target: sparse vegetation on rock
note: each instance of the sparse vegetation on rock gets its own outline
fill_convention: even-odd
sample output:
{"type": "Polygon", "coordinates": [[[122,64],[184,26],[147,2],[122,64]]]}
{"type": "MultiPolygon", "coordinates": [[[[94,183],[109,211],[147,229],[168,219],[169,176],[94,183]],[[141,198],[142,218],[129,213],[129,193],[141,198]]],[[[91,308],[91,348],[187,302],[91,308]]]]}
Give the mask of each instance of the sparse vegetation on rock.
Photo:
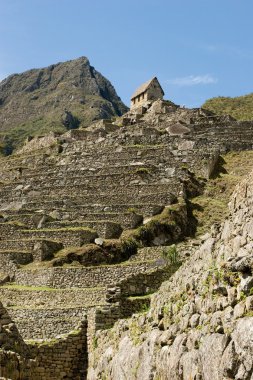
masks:
{"type": "Polygon", "coordinates": [[[62,133],[70,129],[89,126],[93,121],[114,116],[118,116],[127,111],[127,107],[122,103],[110,82],[94,69],[90,64],[87,58],[83,57],[75,60],[57,64],[44,68],[30,70],[24,73],[11,75],[0,83],[0,152],[5,155],[12,153],[13,149],[20,147],[28,136],[37,136],[49,133],[50,131],[62,133]]]}
{"type": "Polygon", "coordinates": [[[253,94],[249,94],[242,96],[231,98],[233,97],[224,97],[222,96],[210,99],[205,102],[202,107],[205,109],[212,111],[220,115],[230,115],[238,120],[253,120],[253,94]]]}

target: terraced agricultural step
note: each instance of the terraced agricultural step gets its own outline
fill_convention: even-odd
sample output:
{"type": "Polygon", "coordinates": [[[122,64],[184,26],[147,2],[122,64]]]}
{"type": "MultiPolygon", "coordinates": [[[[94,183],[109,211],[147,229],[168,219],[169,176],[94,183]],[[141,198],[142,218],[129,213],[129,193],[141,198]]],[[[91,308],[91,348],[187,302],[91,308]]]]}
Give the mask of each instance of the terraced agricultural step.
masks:
{"type": "Polygon", "coordinates": [[[56,288],[84,288],[89,287],[93,288],[99,286],[105,286],[115,284],[125,279],[130,278],[136,274],[145,273],[159,269],[164,266],[164,263],[156,263],[154,259],[146,261],[136,262],[127,262],[120,264],[89,267],[59,267],[44,269],[26,269],[18,270],[15,274],[15,282],[17,285],[34,286],[44,286],[56,288]]]}
{"type": "Polygon", "coordinates": [[[110,187],[105,186],[101,185],[97,186],[95,183],[91,186],[76,185],[64,187],[65,186],[56,186],[53,188],[46,189],[42,189],[39,194],[40,195],[56,196],[58,194],[60,197],[70,193],[75,196],[94,195],[95,201],[96,203],[98,198],[99,200],[101,195],[111,195],[118,194],[122,195],[122,200],[127,193],[131,194],[132,203],[134,201],[136,196],[138,200],[138,196],[150,193],[161,192],[169,192],[176,195],[182,191],[182,184],[177,180],[173,178],[166,183],[155,183],[139,184],[139,183],[127,185],[122,185],[118,183],[112,183],[110,187]]]}
{"type": "MultiPolygon", "coordinates": [[[[4,218],[10,222],[18,222],[32,229],[45,228],[56,229],[54,228],[79,227],[94,229],[101,237],[108,238],[118,238],[122,232],[122,228],[119,223],[109,219],[114,219],[115,219],[114,215],[110,218],[111,215],[94,213],[89,216],[85,216],[82,221],[76,220],[83,214],[81,207],[77,206],[72,209],[63,210],[54,208],[54,213],[56,210],[60,220],[55,220],[49,215],[51,210],[47,210],[47,215],[44,215],[45,209],[43,213],[34,210],[33,214],[31,210],[20,210],[14,214],[13,211],[8,212],[4,212],[4,218]],[[100,221],[99,215],[101,215],[101,219],[100,221]]],[[[134,217],[130,215],[126,215],[126,218],[121,218],[130,225],[134,225],[142,222],[142,217],[138,216],[134,217]]],[[[53,202],[49,203],[53,206],[53,202]]]]}
{"type": "MultiPolygon", "coordinates": [[[[79,218],[77,225],[80,224],[92,223],[101,222],[105,223],[106,221],[113,223],[113,222],[121,226],[126,229],[130,229],[135,228],[141,224],[143,220],[143,216],[134,212],[118,213],[110,213],[106,212],[100,213],[96,213],[82,214],[77,211],[75,212],[68,212],[69,219],[73,221],[73,224],[79,218]]],[[[56,226],[61,225],[57,222],[53,222],[47,224],[50,226],[56,226]]]]}
{"type": "Polygon", "coordinates": [[[100,287],[93,288],[63,289],[58,289],[47,287],[38,287],[20,286],[13,284],[7,284],[9,285],[0,286],[0,300],[4,306],[14,308],[22,309],[24,306],[29,309],[30,308],[42,309],[47,308],[63,308],[67,305],[70,307],[87,307],[104,304],[106,299],[106,288],[100,287]]]}
{"type": "MultiPolygon", "coordinates": [[[[113,150],[109,147],[94,147],[89,150],[87,148],[84,144],[75,145],[75,157],[73,157],[73,150],[71,150],[72,156],[68,159],[73,161],[79,152],[78,162],[84,158],[88,163],[90,158],[98,157],[98,152],[102,158],[103,156],[103,162],[105,162],[112,158],[115,162],[119,162],[122,159],[129,159],[127,160],[135,159],[141,156],[157,157],[160,154],[171,155],[171,147],[166,144],[160,145],[139,145],[141,144],[133,145],[123,145],[113,150]],[[86,149],[84,155],[84,145],[86,149]]],[[[66,149],[62,157],[66,157],[69,152],[66,149]]],[[[170,140],[169,135],[168,138],[170,140]]],[[[64,162],[64,158],[62,161],[64,162]]]]}
{"type": "Polygon", "coordinates": [[[24,265],[29,263],[33,261],[33,257],[32,253],[28,251],[16,250],[8,249],[10,250],[0,250],[0,266],[2,270],[7,269],[14,269],[19,265],[24,265]]]}
{"type": "Polygon", "coordinates": [[[36,210],[32,213],[31,211],[27,212],[26,210],[20,210],[20,211],[14,214],[13,211],[3,213],[8,223],[18,223],[21,227],[23,224],[23,230],[25,225],[28,228],[37,228],[40,224],[45,218],[41,212],[36,212],[36,210]]]}
{"type": "Polygon", "coordinates": [[[122,231],[121,226],[124,228],[136,228],[143,220],[143,216],[133,212],[118,213],[112,212],[94,213],[88,213],[84,214],[78,207],[73,211],[69,210],[62,213],[63,219],[72,221],[70,222],[72,223],[52,221],[52,218],[44,217],[35,213],[33,214],[21,214],[21,213],[8,216],[8,221],[17,221],[25,225],[30,228],[38,228],[41,222],[43,222],[42,226],[47,228],[75,227],[94,228],[101,236],[109,238],[118,237],[122,231]]]}
{"type": "Polygon", "coordinates": [[[0,250],[5,251],[10,250],[18,252],[29,252],[32,256],[32,260],[37,261],[41,261],[53,258],[53,254],[63,248],[63,244],[52,240],[47,240],[42,238],[40,239],[28,239],[6,240],[0,240],[0,250]]]}
{"type": "MultiPolygon", "coordinates": [[[[73,183],[82,184],[88,184],[93,179],[98,183],[104,182],[106,185],[107,182],[116,181],[120,182],[124,181],[129,183],[133,180],[139,179],[152,180],[152,175],[159,179],[159,176],[164,176],[168,177],[168,171],[179,169],[182,165],[177,158],[180,156],[185,156],[186,152],[180,151],[176,156],[168,162],[164,160],[163,165],[158,164],[154,165],[142,163],[127,163],[126,165],[114,166],[109,166],[107,170],[103,168],[91,170],[92,169],[78,170],[76,167],[75,170],[61,171],[54,170],[49,174],[47,170],[38,172],[31,171],[25,175],[23,174],[13,178],[15,181],[14,190],[17,191],[19,190],[26,191],[37,188],[39,184],[43,184],[45,177],[50,186],[53,182],[58,185],[67,185],[73,183]]],[[[189,157],[189,152],[187,154],[189,157]]]]}
{"type": "Polygon", "coordinates": [[[0,235],[1,239],[4,239],[6,237],[10,237],[15,235],[21,229],[26,227],[26,226],[20,223],[12,222],[3,222],[1,223],[0,224],[0,235]]]}
{"type": "Polygon", "coordinates": [[[77,202],[91,204],[95,202],[99,203],[112,205],[110,204],[129,204],[129,208],[134,203],[146,204],[152,203],[153,199],[154,203],[168,205],[176,201],[175,195],[168,188],[161,192],[157,186],[156,192],[149,191],[145,192],[143,188],[138,192],[132,193],[126,189],[125,193],[119,192],[121,193],[116,193],[100,194],[94,193],[94,195],[90,194],[91,195],[82,195],[81,199],[80,196],[69,198],[71,197],[65,199],[75,199],[77,202]]]}
{"type": "Polygon", "coordinates": [[[50,186],[46,185],[35,190],[32,190],[26,194],[18,193],[13,192],[13,187],[9,185],[0,190],[1,204],[10,203],[10,193],[12,193],[12,200],[20,201],[22,199],[28,199],[45,197],[57,197],[55,198],[67,197],[71,194],[72,197],[77,197],[81,195],[83,197],[86,195],[94,196],[95,200],[91,203],[97,203],[101,196],[107,195],[122,194],[122,203],[126,203],[125,198],[126,194],[131,194],[130,199],[132,199],[131,203],[135,202],[135,197],[137,197],[144,194],[165,192],[173,194],[176,196],[183,191],[183,184],[176,178],[166,179],[165,183],[160,182],[156,183],[139,183],[142,181],[137,181],[138,183],[121,185],[123,184],[113,182],[110,186],[104,186],[104,184],[97,185],[96,182],[89,186],[80,184],[65,186],[50,186]]]}
{"type": "MultiPolygon", "coordinates": [[[[98,187],[103,188],[103,187],[110,188],[114,187],[116,183],[122,186],[125,185],[139,183],[159,183],[159,177],[157,172],[155,177],[153,174],[153,176],[148,173],[136,172],[138,173],[120,174],[92,175],[81,176],[80,173],[75,173],[75,175],[71,177],[67,176],[53,177],[51,178],[46,175],[41,178],[35,178],[31,177],[28,183],[29,183],[31,190],[36,191],[53,187],[67,187],[75,185],[80,186],[90,187],[94,186],[98,187]]],[[[16,191],[20,191],[22,190],[21,186],[24,186],[24,183],[28,184],[26,179],[25,182],[20,181],[18,185],[12,190],[16,191]]],[[[5,187],[5,190],[8,189],[9,185],[5,187]]]]}
{"type": "Polygon", "coordinates": [[[161,212],[164,208],[164,204],[151,204],[147,203],[139,204],[134,203],[130,204],[101,204],[103,203],[94,204],[90,203],[90,204],[85,203],[85,198],[83,201],[79,198],[77,203],[75,199],[49,200],[50,201],[45,200],[37,201],[35,202],[31,201],[24,206],[24,208],[14,214],[11,212],[2,212],[10,220],[15,220],[15,215],[22,213],[26,213],[30,214],[36,210],[40,209],[44,210],[48,213],[53,210],[57,210],[60,214],[64,212],[71,212],[79,210],[80,214],[94,213],[109,212],[119,212],[117,213],[134,212],[146,216],[150,216],[155,215],[161,212]]]}
{"type": "Polygon", "coordinates": [[[64,247],[79,246],[93,242],[98,235],[94,230],[87,228],[79,227],[67,228],[63,228],[65,227],[57,229],[45,229],[23,230],[19,230],[19,237],[22,239],[40,239],[51,240],[62,243],[64,247]]]}
{"type": "Polygon", "coordinates": [[[151,173],[156,170],[158,170],[158,167],[150,164],[146,166],[145,162],[138,161],[126,164],[120,165],[115,162],[115,165],[106,165],[106,163],[103,165],[97,163],[96,166],[92,160],[87,166],[87,160],[80,165],[80,161],[78,167],[72,165],[56,166],[51,168],[45,168],[45,166],[38,168],[35,173],[28,169],[22,170],[22,179],[26,179],[28,183],[30,179],[37,180],[46,175],[48,179],[59,178],[65,176],[69,178],[73,178],[78,174],[83,177],[92,175],[96,176],[101,175],[101,176],[110,175],[125,175],[130,174],[136,172],[142,172],[144,168],[151,173]]]}
{"type": "Polygon", "coordinates": [[[148,150],[142,149],[129,151],[120,153],[108,152],[103,154],[103,152],[94,152],[88,156],[86,155],[75,158],[75,152],[73,152],[71,157],[63,155],[53,162],[43,161],[34,161],[32,165],[24,164],[21,162],[16,161],[14,166],[5,168],[4,166],[0,171],[4,177],[9,173],[13,174],[10,178],[14,178],[13,175],[19,178],[25,178],[28,180],[33,177],[40,177],[47,174],[49,178],[56,176],[60,177],[61,175],[71,177],[76,173],[80,173],[84,176],[91,174],[117,174],[115,173],[127,174],[141,168],[145,167],[149,168],[151,172],[155,169],[157,169],[162,157],[164,162],[172,163],[175,158],[174,153],[169,144],[165,148],[148,150]],[[95,158],[103,156],[103,160],[95,158]]]}
{"type": "MultiPolygon", "coordinates": [[[[9,198],[4,199],[3,196],[0,202],[0,209],[3,214],[5,214],[8,207],[17,205],[24,208],[25,211],[27,206],[28,208],[30,203],[34,205],[38,204],[40,210],[41,208],[41,202],[55,202],[55,209],[58,209],[57,205],[63,202],[67,205],[70,203],[83,204],[106,204],[129,205],[130,209],[132,204],[150,204],[152,203],[164,205],[168,205],[174,203],[176,199],[176,195],[172,190],[171,186],[167,186],[167,189],[160,190],[157,186],[155,191],[146,187],[147,191],[144,192],[145,188],[141,189],[139,192],[135,191],[134,194],[128,189],[126,189],[125,193],[121,192],[120,193],[114,192],[102,193],[96,192],[84,195],[82,190],[77,194],[69,192],[60,196],[60,194],[36,194],[9,198]]],[[[182,186],[178,187],[177,185],[174,190],[182,191],[182,186]]],[[[15,211],[10,210],[10,214],[15,211]]],[[[46,211],[47,206],[45,208],[46,211]]]]}
{"type": "Polygon", "coordinates": [[[55,338],[62,334],[67,334],[71,331],[77,329],[80,324],[80,322],[86,319],[87,310],[83,307],[65,308],[54,308],[52,309],[44,307],[44,309],[21,308],[21,309],[8,307],[7,311],[10,316],[16,325],[23,339],[29,340],[40,339],[46,339],[55,338]]]}
{"type": "MultiPolygon", "coordinates": [[[[78,227],[85,228],[89,228],[97,232],[98,236],[103,238],[106,239],[114,239],[119,238],[123,230],[120,224],[109,220],[108,221],[98,220],[91,221],[87,220],[75,220],[71,221],[67,220],[65,221],[58,221],[47,223],[45,226],[51,229],[60,228],[74,228],[78,227]]],[[[74,217],[71,218],[75,219],[74,217]]]]}
{"type": "Polygon", "coordinates": [[[136,254],[130,257],[129,261],[133,262],[135,261],[139,262],[143,260],[144,261],[150,260],[154,260],[159,263],[160,262],[161,263],[165,262],[163,253],[166,249],[166,247],[161,247],[157,246],[159,247],[149,247],[139,248],[136,254]]]}
{"type": "Polygon", "coordinates": [[[95,174],[100,171],[108,173],[115,168],[117,172],[128,172],[128,168],[133,166],[142,167],[149,163],[152,168],[158,161],[161,156],[169,158],[173,158],[173,154],[171,151],[171,147],[168,145],[166,149],[146,150],[132,150],[132,152],[114,153],[112,152],[94,151],[88,154],[77,155],[77,152],[72,151],[71,155],[64,154],[51,162],[42,158],[39,160],[22,162],[24,161],[17,159],[11,164],[1,168],[0,173],[15,171],[23,176],[28,176],[32,171],[36,174],[43,173],[48,171],[49,175],[55,172],[63,173],[67,174],[75,171],[87,173],[93,171],[95,174]],[[103,157],[103,159],[98,159],[98,157],[103,157]]]}

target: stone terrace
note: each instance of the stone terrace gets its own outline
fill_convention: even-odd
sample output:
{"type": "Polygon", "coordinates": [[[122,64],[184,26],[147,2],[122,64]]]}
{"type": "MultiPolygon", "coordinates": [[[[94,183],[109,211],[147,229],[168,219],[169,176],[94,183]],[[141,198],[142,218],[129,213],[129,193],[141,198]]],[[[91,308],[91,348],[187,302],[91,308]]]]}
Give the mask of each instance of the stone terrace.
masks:
{"type": "MultiPolygon", "coordinates": [[[[162,281],[169,277],[175,268],[168,269],[162,258],[163,248],[152,247],[139,249],[138,254],[119,257],[117,263],[111,264],[84,265],[76,261],[76,256],[59,268],[53,260],[69,250],[91,246],[103,247],[107,244],[122,243],[126,231],[145,227],[147,221],[158,215],[170,205],[176,204],[178,198],[186,198],[199,191],[197,177],[207,178],[212,174],[220,154],[230,150],[252,149],[253,133],[253,122],[239,123],[230,118],[218,117],[203,110],[188,110],[176,107],[168,107],[166,102],[158,101],[144,114],[129,114],[114,123],[95,124],[86,130],[71,131],[57,138],[47,146],[39,145],[39,149],[33,150],[36,146],[27,144],[20,152],[2,160],[0,171],[0,253],[1,275],[0,299],[19,330],[24,339],[43,339],[54,338],[74,330],[88,316],[88,345],[92,340],[92,333],[98,328],[110,326],[116,319],[139,310],[150,301],[144,296],[158,289],[162,281]],[[129,296],[136,296],[137,300],[130,300],[129,296]]],[[[161,235],[149,245],[162,244],[161,235]]]]}

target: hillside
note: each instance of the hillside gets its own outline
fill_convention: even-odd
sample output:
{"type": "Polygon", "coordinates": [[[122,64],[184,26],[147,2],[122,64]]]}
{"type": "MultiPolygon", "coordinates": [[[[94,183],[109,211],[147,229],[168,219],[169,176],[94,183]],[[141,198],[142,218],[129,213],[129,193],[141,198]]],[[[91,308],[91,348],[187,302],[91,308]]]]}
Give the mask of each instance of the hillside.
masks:
{"type": "Polygon", "coordinates": [[[214,112],[219,115],[230,115],[238,120],[253,120],[253,94],[248,94],[248,95],[237,97],[231,98],[233,97],[217,97],[207,100],[202,106],[203,108],[214,112]]]}
{"type": "Polygon", "coordinates": [[[8,77],[0,83],[0,139],[3,153],[10,153],[12,149],[21,144],[27,136],[44,134],[50,131],[60,132],[64,132],[68,129],[88,126],[92,121],[119,115],[127,111],[127,107],[122,103],[111,83],[91,66],[87,58],[82,57],[78,59],[61,63],[55,64],[45,68],[30,70],[21,74],[15,74],[8,77]]]}
{"type": "Polygon", "coordinates": [[[250,328],[252,330],[252,211],[253,177],[248,175],[251,169],[253,129],[253,122],[240,122],[226,116],[218,116],[206,110],[181,108],[169,101],[157,100],[140,111],[130,111],[119,117],[93,123],[90,127],[70,130],[59,136],[51,135],[27,141],[23,148],[6,157],[1,158],[0,173],[0,374],[5,378],[16,380],[229,380],[249,380],[253,370],[250,328]],[[239,186],[228,204],[234,188],[246,176],[244,182],[239,186]]]}
{"type": "Polygon", "coordinates": [[[253,284],[252,269],[253,265],[252,248],[252,207],[253,187],[253,171],[236,188],[231,199],[229,216],[226,221],[202,237],[200,246],[193,249],[190,256],[169,281],[164,282],[157,293],[152,296],[150,308],[129,319],[119,320],[110,331],[106,330],[97,332],[96,343],[90,356],[89,380],[105,379],[154,380],[229,380],[233,379],[248,380],[252,379],[253,367],[253,284]]]}

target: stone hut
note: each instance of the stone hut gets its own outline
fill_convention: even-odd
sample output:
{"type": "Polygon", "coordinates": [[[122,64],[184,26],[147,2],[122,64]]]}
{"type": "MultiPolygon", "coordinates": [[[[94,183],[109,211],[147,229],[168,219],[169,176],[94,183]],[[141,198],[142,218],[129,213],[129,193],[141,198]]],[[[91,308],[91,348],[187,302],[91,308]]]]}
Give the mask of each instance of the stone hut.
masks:
{"type": "Polygon", "coordinates": [[[162,99],[164,95],[164,92],[157,78],[155,77],[143,84],[135,91],[131,98],[131,107],[129,108],[133,109],[144,105],[148,102],[150,101],[154,101],[158,99],[162,99]]]}

